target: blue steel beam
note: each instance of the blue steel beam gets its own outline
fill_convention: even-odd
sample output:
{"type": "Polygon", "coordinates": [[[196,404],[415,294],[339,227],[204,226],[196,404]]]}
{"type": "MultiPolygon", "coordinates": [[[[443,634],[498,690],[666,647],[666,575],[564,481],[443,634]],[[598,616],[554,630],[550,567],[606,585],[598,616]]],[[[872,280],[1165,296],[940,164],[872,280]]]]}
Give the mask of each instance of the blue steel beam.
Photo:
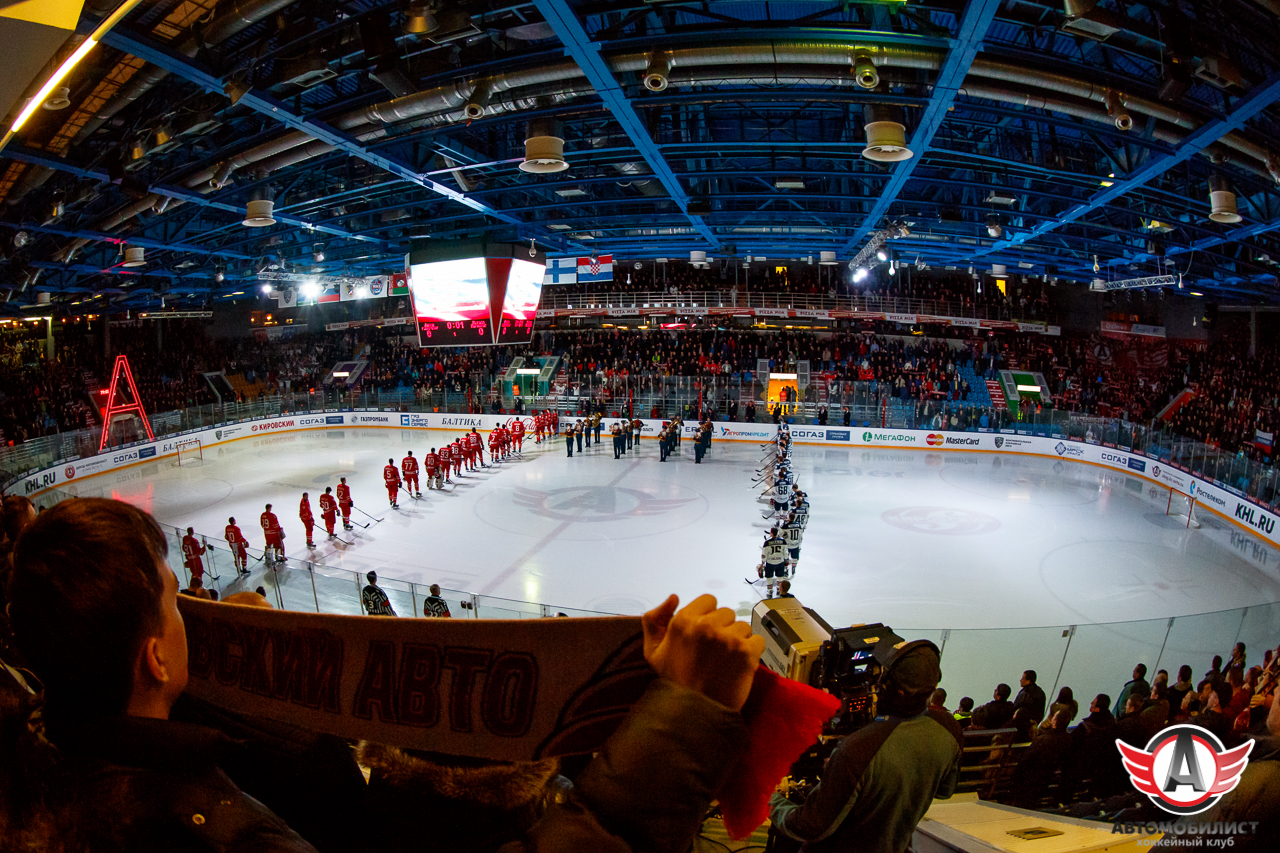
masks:
{"type": "MultiPolygon", "coordinates": [[[[236,103],[277,120],[292,130],[299,130],[350,155],[380,168],[407,182],[420,186],[489,217],[521,229],[529,227],[524,221],[474,199],[430,178],[393,158],[371,151],[346,135],[321,121],[296,114],[283,103],[256,91],[248,91],[236,103]]],[[[220,94],[224,92],[224,80],[193,63],[190,59],[124,28],[117,27],[103,40],[109,45],[146,61],[202,87],[207,91],[220,94]]],[[[542,239],[562,245],[561,241],[538,229],[542,239]]]]}
{"type": "Polygon", "coordinates": [[[843,247],[843,253],[850,253],[863,242],[890,208],[924,156],[947,115],[982,44],[983,39],[1003,0],[969,0],[959,23],[959,27],[952,47],[936,78],[929,105],[925,110],[912,136],[910,147],[914,156],[897,164],[889,181],[863,223],[843,247]]]}
{"type": "Polygon", "coordinates": [[[1094,195],[1091,199],[1068,210],[1055,220],[1017,234],[973,256],[978,257],[1022,243],[1049,232],[1115,200],[1202,151],[1225,135],[1242,128],[1247,121],[1280,99],[1280,72],[1275,72],[1237,101],[1227,114],[1211,120],[1190,133],[1178,144],[1173,152],[1150,160],[1145,166],[1094,195]]]}
{"type": "Polygon", "coordinates": [[[0,227],[59,236],[122,244],[163,251],[168,251],[230,258],[238,260],[250,260],[254,256],[238,252],[211,249],[197,245],[177,242],[167,242],[132,234],[125,236],[83,229],[71,229],[28,223],[12,223],[0,221],[0,227]]]}
{"type": "MultiPolygon", "coordinates": [[[[108,184],[112,180],[105,169],[81,167],[46,153],[12,143],[4,149],[3,156],[17,161],[39,166],[108,184]]],[[[193,190],[157,184],[148,185],[148,191],[155,194],[230,213],[243,218],[245,212],[244,208],[210,199],[193,190]]],[[[389,241],[360,234],[337,227],[318,224],[296,217],[275,213],[274,217],[279,222],[331,235],[364,242],[387,246],[397,245],[397,241],[389,241]]]]}
{"type": "Polygon", "coordinates": [[[712,248],[719,249],[719,242],[700,216],[688,214],[689,200],[675,175],[636,110],[599,52],[600,45],[592,41],[566,0],[532,0],[563,44],[567,55],[577,63],[607,108],[623,129],[673,201],[712,248]]]}

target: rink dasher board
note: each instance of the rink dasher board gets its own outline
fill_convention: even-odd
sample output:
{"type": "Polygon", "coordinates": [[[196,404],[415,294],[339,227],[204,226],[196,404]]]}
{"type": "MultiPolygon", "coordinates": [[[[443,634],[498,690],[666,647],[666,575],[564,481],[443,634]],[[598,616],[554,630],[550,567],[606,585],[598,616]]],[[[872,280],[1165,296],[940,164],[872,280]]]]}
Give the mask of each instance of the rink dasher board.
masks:
{"type": "MultiPolygon", "coordinates": [[[[1195,499],[1197,504],[1247,531],[1280,546],[1277,516],[1262,506],[1181,469],[1141,453],[1073,439],[990,432],[958,432],[802,425],[789,428],[794,443],[829,447],[892,449],[941,452],[975,452],[1021,454],[1084,463],[1123,472],[1195,499]]],[[[338,429],[421,429],[460,433],[475,429],[487,432],[500,425],[511,425],[516,416],[479,414],[372,412],[309,413],[254,419],[168,436],[161,440],[117,448],[94,456],[63,461],[13,482],[6,493],[36,497],[44,491],[84,479],[156,463],[177,455],[177,444],[199,438],[203,450],[224,443],[296,431],[338,429]]],[[[713,441],[771,443],[777,437],[778,425],[714,422],[713,441]]],[[[652,439],[669,420],[642,419],[641,437],[652,439]]],[[[605,418],[601,420],[603,437],[622,418],[605,418]]],[[[681,437],[692,438],[699,424],[684,422],[681,437]]],[[[144,479],[151,471],[130,471],[126,480],[144,479]]],[[[523,415],[527,438],[534,434],[532,418],[523,415]]],[[[580,419],[560,417],[562,428],[580,419]]]]}

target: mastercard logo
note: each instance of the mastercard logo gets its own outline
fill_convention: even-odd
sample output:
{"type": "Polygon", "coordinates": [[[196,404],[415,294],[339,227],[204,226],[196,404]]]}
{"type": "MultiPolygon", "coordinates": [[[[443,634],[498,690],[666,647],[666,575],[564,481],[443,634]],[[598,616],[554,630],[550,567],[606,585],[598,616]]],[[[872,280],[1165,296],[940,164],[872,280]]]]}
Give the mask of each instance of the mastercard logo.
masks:
{"type": "Polygon", "coordinates": [[[940,434],[932,433],[926,436],[926,443],[931,446],[941,446],[944,442],[944,436],[940,434]]]}

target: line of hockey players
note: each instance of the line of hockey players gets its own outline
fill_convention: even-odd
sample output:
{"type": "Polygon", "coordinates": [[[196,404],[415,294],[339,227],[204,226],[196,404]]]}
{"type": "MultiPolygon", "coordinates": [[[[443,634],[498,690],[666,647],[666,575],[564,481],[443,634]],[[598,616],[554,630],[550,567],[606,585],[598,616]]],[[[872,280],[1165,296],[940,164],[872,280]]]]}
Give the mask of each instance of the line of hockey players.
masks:
{"type": "MultiPolygon", "coordinates": [[[[437,449],[433,447],[419,461],[410,450],[398,465],[391,458],[382,471],[390,509],[399,509],[398,497],[402,490],[413,499],[422,499],[419,476],[424,473],[428,489],[442,490],[455,482],[453,478],[491,466],[484,461],[484,439],[473,426],[472,431],[437,449]]],[[[341,513],[343,531],[352,530],[357,526],[368,528],[370,524],[352,520],[352,509],[377,523],[377,519],[355,506],[345,477],[341,477],[337,488],[327,487],[319,499],[319,510],[329,539],[352,544],[335,533],[337,517],[341,513]]],[[[487,440],[490,462],[496,464],[515,458],[522,458],[526,427],[523,419],[516,418],[507,426],[499,425],[490,432],[487,440]]],[[[264,536],[263,558],[270,567],[285,561],[284,530],[270,503],[266,505],[259,519],[264,536]]],[[[232,516],[223,532],[239,576],[249,574],[249,542],[232,516]]],[[[184,564],[193,578],[203,578],[204,568],[202,557],[208,550],[208,544],[189,527],[181,542],[184,564]]],[[[559,432],[558,417],[550,411],[533,412],[528,419],[532,421],[535,443],[548,441],[559,432]]],[[[316,523],[308,493],[303,492],[299,507],[299,517],[306,532],[306,548],[316,548],[313,533],[316,523]]]]}
{"type": "MultiPolygon", "coordinates": [[[[806,495],[797,484],[791,457],[792,441],[788,426],[783,422],[775,439],[767,445],[768,453],[753,486],[765,485],[765,490],[758,498],[769,505],[762,517],[771,520],[773,525],[765,535],[760,563],[757,568],[758,578],[766,581],[767,597],[773,597],[777,585],[797,572],[803,535],[809,519],[809,504],[806,495]]],[[[748,583],[753,585],[757,582],[748,579],[748,583]]]]}

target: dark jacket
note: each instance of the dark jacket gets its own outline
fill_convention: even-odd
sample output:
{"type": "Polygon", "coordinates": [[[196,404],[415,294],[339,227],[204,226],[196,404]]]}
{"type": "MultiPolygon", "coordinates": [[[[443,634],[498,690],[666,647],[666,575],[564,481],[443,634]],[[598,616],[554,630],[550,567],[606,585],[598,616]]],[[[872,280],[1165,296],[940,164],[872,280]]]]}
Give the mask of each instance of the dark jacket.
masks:
{"type": "Polygon", "coordinates": [[[989,729],[1005,728],[1014,714],[1014,704],[1006,700],[993,700],[980,707],[984,710],[984,726],[989,729]]]}
{"type": "MultiPolygon", "coordinates": [[[[28,792],[35,786],[0,761],[0,778],[13,787],[0,789],[0,850],[22,849],[22,843],[39,850],[92,850],[96,853],[211,853],[315,853],[315,848],[263,803],[248,795],[226,767],[254,767],[245,745],[210,727],[183,722],[125,717],[98,721],[57,737],[64,766],[59,793],[16,820],[12,812],[13,791],[28,792]]],[[[694,692],[660,679],[654,681],[618,729],[579,775],[566,802],[550,807],[520,840],[502,846],[502,853],[539,850],[642,851],[657,853],[682,853],[690,847],[709,803],[741,759],[747,747],[747,730],[741,716],[694,692]]],[[[316,773],[317,778],[296,784],[337,785],[334,801],[322,804],[334,821],[348,823],[350,833],[371,838],[366,800],[344,787],[345,775],[316,773]]],[[[11,714],[0,714],[0,730],[10,734],[18,729],[11,714]]],[[[430,831],[414,837],[420,849],[432,851],[430,831]]],[[[0,744],[0,760],[15,754],[12,743],[0,744]]],[[[366,850],[369,844],[345,843],[331,849],[366,850]]],[[[329,838],[317,838],[316,844],[328,848],[329,838]]],[[[427,826],[439,816],[423,816],[427,826]]]]}
{"type": "Polygon", "coordinates": [[[876,750],[872,750],[892,721],[880,720],[845,737],[833,753],[818,784],[800,805],[774,795],[771,819],[775,828],[790,837],[806,842],[802,849],[813,852],[857,850],[861,853],[903,853],[917,825],[935,796],[946,798],[954,793],[959,771],[960,747],[951,733],[927,713],[901,720],[876,750]]]}
{"type": "Polygon", "coordinates": [[[1124,713],[1129,698],[1134,692],[1145,699],[1151,694],[1151,686],[1143,679],[1134,679],[1125,684],[1111,712],[1118,718],[1124,713]]]}
{"type": "Polygon", "coordinates": [[[1025,708],[1031,720],[1042,721],[1045,717],[1046,697],[1044,692],[1037,684],[1033,683],[1021,689],[1013,702],[1013,712],[1025,708]]]}

